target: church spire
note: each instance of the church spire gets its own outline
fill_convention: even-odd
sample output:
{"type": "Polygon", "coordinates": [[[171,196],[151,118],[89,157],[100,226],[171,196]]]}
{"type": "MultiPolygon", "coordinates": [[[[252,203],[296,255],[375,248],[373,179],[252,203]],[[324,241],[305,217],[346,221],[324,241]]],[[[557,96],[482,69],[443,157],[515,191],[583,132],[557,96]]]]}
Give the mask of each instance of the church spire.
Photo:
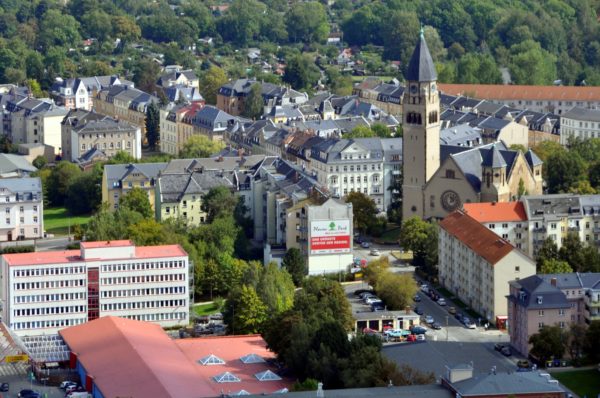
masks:
{"type": "Polygon", "coordinates": [[[405,77],[406,81],[426,82],[437,81],[437,75],[435,66],[430,53],[424,37],[424,30],[422,26],[420,30],[419,40],[411,57],[405,77]]]}

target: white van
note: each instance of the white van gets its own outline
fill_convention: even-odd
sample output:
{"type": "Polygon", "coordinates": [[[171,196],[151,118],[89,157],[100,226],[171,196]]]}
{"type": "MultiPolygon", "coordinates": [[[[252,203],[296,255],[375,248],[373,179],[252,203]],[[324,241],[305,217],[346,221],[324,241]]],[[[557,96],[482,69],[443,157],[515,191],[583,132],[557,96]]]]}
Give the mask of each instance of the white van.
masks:
{"type": "Polygon", "coordinates": [[[92,395],[85,391],[81,392],[73,392],[66,396],[69,398],[92,398],[92,395]]]}

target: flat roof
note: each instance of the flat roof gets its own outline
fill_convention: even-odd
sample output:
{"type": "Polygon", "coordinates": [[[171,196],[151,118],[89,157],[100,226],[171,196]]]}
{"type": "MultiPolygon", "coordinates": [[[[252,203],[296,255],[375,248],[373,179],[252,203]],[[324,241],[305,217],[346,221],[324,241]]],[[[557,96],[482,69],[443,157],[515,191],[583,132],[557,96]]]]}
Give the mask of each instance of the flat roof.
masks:
{"type": "Polygon", "coordinates": [[[133,246],[133,242],[130,240],[116,240],[112,241],[104,241],[82,242],[80,243],[80,247],[83,248],[89,249],[93,248],[116,247],[133,246]]]}
{"type": "MultiPolygon", "coordinates": [[[[82,258],[80,250],[69,250],[65,251],[36,252],[28,253],[3,254],[2,256],[9,266],[45,265],[52,264],[81,263],[102,260],[101,258],[82,258]]],[[[139,247],[135,247],[135,257],[113,258],[106,259],[106,261],[131,260],[155,258],[176,257],[187,256],[187,254],[180,245],[175,245],[145,246],[139,247]]],[[[96,242],[87,242],[91,244],[96,242]]]]}

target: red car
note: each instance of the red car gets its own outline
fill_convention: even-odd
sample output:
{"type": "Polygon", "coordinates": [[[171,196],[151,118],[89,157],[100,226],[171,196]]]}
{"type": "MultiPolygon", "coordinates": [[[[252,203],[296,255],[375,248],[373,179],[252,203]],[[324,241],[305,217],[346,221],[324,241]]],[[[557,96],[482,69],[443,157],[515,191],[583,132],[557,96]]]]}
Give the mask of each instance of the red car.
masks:
{"type": "Polygon", "coordinates": [[[406,339],[407,342],[413,342],[417,341],[416,336],[412,334],[411,334],[407,336],[406,339]]]}

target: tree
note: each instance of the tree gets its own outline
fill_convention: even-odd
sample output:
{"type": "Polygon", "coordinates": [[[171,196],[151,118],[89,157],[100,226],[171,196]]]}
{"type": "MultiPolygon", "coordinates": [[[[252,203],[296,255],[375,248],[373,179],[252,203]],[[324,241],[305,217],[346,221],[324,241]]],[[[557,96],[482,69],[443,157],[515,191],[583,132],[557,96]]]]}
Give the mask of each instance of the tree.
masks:
{"type": "Polygon", "coordinates": [[[346,203],[352,203],[353,209],[353,222],[354,228],[364,234],[368,231],[378,213],[379,212],[375,203],[371,198],[364,194],[359,192],[350,192],[345,199],[346,203]]]}
{"type": "Polygon", "coordinates": [[[258,286],[257,291],[262,301],[266,306],[269,314],[273,315],[281,313],[290,309],[293,305],[295,287],[292,278],[285,268],[280,269],[275,263],[271,262],[263,270],[258,286]]]}
{"type": "Polygon", "coordinates": [[[413,261],[415,265],[422,265],[426,267],[431,271],[434,271],[434,268],[437,263],[437,226],[422,220],[417,216],[412,217],[403,221],[400,237],[400,245],[406,250],[412,250],[414,256],[413,261]]]}
{"type": "Polygon", "coordinates": [[[234,196],[229,188],[225,186],[217,186],[219,187],[211,188],[202,198],[202,202],[201,207],[203,211],[207,213],[207,222],[211,224],[215,218],[233,215],[237,203],[239,199],[235,196],[234,196]]]}
{"type": "Polygon", "coordinates": [[[263,16],[266,10],[265,5],[255,0],[234,0],[226,12],[224,16],[217,21],[217,30],[226,41],[230,41],[239,46],[245,46],[250,41],[257,37],[261,29],[261,25],[268,22],[263,22],[263,16]]]}
{"type": "Polygon", "coordinates": [[[316,85],[320,77],[320,72],[310,56],[305,54],[303,55],[296,55],[287,60],[287,64],[283,78],[283,82],[290,84],[295,90],[309,90],[316,85]]]}
{"type": "Polygon", "coordinates": [[[589,325],[586,332],[585,347],[585,351],[590,358],[595,362],[600,361],[600,346],[598,343],[600,340],[600,320],[593,320],[589,325]]]}
{"type": "Polygon", "coordinates": [[[153,218],[153,211],[148,197],[148,193],[143,189],[138,187],[134,187],[128,191],[125,195],[121,196],[119,203],[119,207],[127,209],[134,211],[138,213],[144,218],[153,218]]]}
{"type": "Polygon", "coordinates": [[[136,223],[142,219],[141,214],[124,208],[120,208],[113,212],[105,206],[89,220],[85,234],[88,241],[100,241],[124,239],[128,237],[128,230],[129,226],[136,223]]]}
{"type": "Polygon", "coordinates": [[[380,279],[388,275],[389,271],[389,258],[386,256],[382,256],[374,261],[370,261],[364,269],[364,277],[367,282],[370,286],[377,286],[380,279]]]}
{"type": "Polygon", "coordinates": [[[125,44],[139,39],[141,35],[141,29],[131,17],[124,15],[117,15],[111,17],[113,33],[113,37],[121,39],[122,48],[125,44]]]}
{"type": "Polygon", "coordinates": [[[393,135],[392,134],[391,130],[385,125],[381,123],[375,123],[371,126],[371,130],[376,134],[374,135],[380,138],[389,138],[393,135]]]}
{"type": "Polygon", "coordinates": [[[349,75],[342,74],[337,67],[331,67],[326,69],[326,76],[327,82],[331,91],[332,92],[340,96],[351,95],[353,86],[352,79],[349,75]]]}
{"type": "Polygon", "coordinates": [[[558,259],[558,248],[555,241],[551,237],[547,237],[542,244],[538,251],[536,259],[536,267],[538,272],[541,272],[541,269],[544,262],[550,260],[554,260],[558,259]]]}
{"type": "Polygon", "coordinates": [[[418,40],[419,28],[420,23],[416,13],[413,11],[408,11],[390,10],[382,27],[382,33],[384,48],[383,57],[388,60],[400,60],[403,66],[407,67],[412,53],[418,40]]]}
{"type": "Polygon", "coordinates": [[[45,167],[47,163],[47,161],[46,157],[42,155],[39,155],[33,160],[32,165],[38,169],[41,169],[45,167]]]}
{"type": "Polygon", "coordinates": [[[307,274],[308,272],[305,259],[300,250],[292,247],[286,253],[282,261],[282,267],[288,271],[292,278],[294,285],[301,286],[302,282],[307,274]]]}
{"type": "Polygon", "coordinates": [[[47,191],[49,201],[52,206],[61,206],[64,204],[68,189],[75,179],[81,175],[82,173],[81,169],[75,164],[65,161],[61,161],[53,168],[49,177],[47,191]]]}
{"type": "Polygon", "coordinates": [[[209,157],[214,154],[218,152],[224,148],[224,144],[220,141],[214,141],[206,136],[202,135],[193,135],[186,141],[180,153],[180,158],[204,158],[209,157]]]}
{"type": "Polygon", "coordinates": [[[364,138],[368,138],[375,137],[375,134],[370,127],[362,125],[361,125],[354,127],[351,131],[344,134],[343,136],[345,139],[364,138]]]}
{"type": "Polygon", "coordinates": [[[156,82],[159,76],[161,70],[159,65],[153,60],[148,58],[144,58],[134,63],[133,74],[134,72],[133,81],[135,86],[141,90],[151,94],[156,91],[156,82]]]}
{"type": "Polygon", "coordinates": [[[100,206],[101,200],[101,184],[102,174],[92,171],[83,173],[76,177],[70,182],[65,195],[65,205],[71,215],[88,214],[96,210],[100,206]]]}
{"type": "Polygon", "coordinates": [[[512,80],[517,84],[544,85],[551,84],[556,78],[556,56],[543,49],[538,42],[531,40],[526,40],[521,43],[513,45],[510,49],[511,55],[509,66],[512,80]]]}
{"type": "Polygon", "coordinates": [[[546,180],[548,185],[548,192],[553,193],[568,192],[571,186],[575,185],[578,181],[583,180],[586,176],[586,166],[584,161],[579,154],[565,151],[561,151],[550,155],[545,164],[545,168],[547,176],[546,180]]]}
{"type": "Polygon", "coordinates": [[[545,274],[571,273],[574,272],[570,265],[566,261],[562,261],[557,259],[546,259],[542,264],[540,271],[540,273],[545,274]]]}
{"type": "Polygon", "coordinates": [[[418,290],[414,278],[410,275],[405,273],[399,274],[395,274],[388,271],[386,276],[379,279],[375,288],[377,293],[386,304],[388,309],[393,310],[401,310],[412,304],[412,299],[418,290]]]}
{"type": "Polygon", "coordinates": [[[146,135],[148,142],[149,146],[154,150],[156,146],[160,139],[160,114],[158,106],[154,102],[150,102],[146,109],[146,117],[145,121],[146,131],[146,135]]]}
{"type": "Polygon", "coordinates": [[[40,23],[40,30],[37,37],[40,45],[46,50],[52,47],[62,47],[67,48],[75,47],[81,39],[79,32],[79,23],[70,15],[63,13],[57,9],[49,9],[44,15],[40,23]]]}
{"type": "Polygon", "coordinates": [[[267,318],[267,306],[262,302],[254,288],[243,284],[241,288],[235,289],[228,297],[224,314],[224,318],[228,327],[229,332],[233,334],[251,334],[260,333],[263,325],[267,318]]]}
{"type": "Polygon", "coordinates": [[[569,232],[565,238],[564,238],[560,249],[558,258],[563,261],[567,262],[574,271],[579,272],[585,267],[584,260],[583,252],[584,247],[580,239],[578,234],[573,232],[569,232]]]}
{"type": "Polygon", "coordinates": [[[529,341],[532,346],[530,353],[544,363],[548,360],[554,358],[562,358],[566,348],[567,337],[563,331],[559,326],[548,326],[546,325],[541,328],[539,332],[530,336],[529,341]]]}
{"type": "Polygon", "coordinates": [[[576,323],[572,323],[569,328],[567,346],[570,356],[574,361],[579,362],[579,358],[581,358],[585,349],[586,335],[587,328],[584,325],[576,323]]]}
{"type": "Polygon", "coordinates": [[[227,77],[223,69],[213,65],[199,77],[199,89],[207,104],[216,104],[217,94],[221,86],[227,83],[227,77]]]}
{"type": "Polygon", "coordinates": [[[299,2],[293,4],[286,14],[286,26],[290,41],[295,42],[311,43],[315,42],[317,43],[324,42],[329,34],[329,25],[325,8],[323,5],[315,1],[299,2]]]}
{"type": "Polygon", "coordinates": [[[262,87],[260,83],[254,83],[251,87],[250,91],[244,102],[244,107],[243,116],[253,119],[257,119],[261,117],[263,113],[264,102],[262,95],[262,87]]]}
{"type": "Polygon", "coordinates": [[[137,246],[147,246],[165,244],[165,239],[164,232],[161,224],[155,220],[150,218],[145,218],[136,223],[129,226],[128,229],[128,236],[137,246]]]}

